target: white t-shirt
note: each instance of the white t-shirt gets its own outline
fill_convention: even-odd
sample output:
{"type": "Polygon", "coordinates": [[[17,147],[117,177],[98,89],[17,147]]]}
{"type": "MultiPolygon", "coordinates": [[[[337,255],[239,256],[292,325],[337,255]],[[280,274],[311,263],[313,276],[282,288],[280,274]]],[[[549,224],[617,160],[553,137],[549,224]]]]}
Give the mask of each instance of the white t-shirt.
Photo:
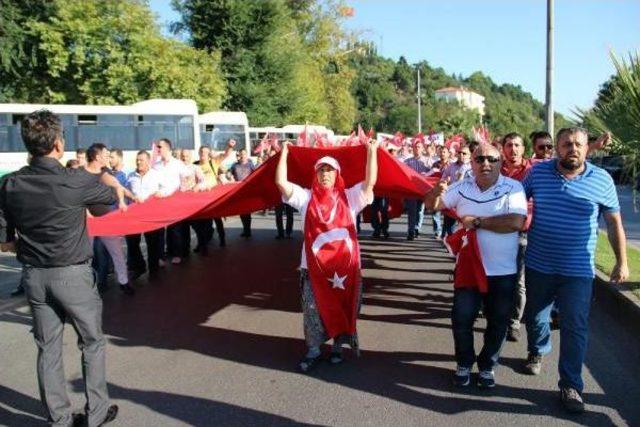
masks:
{"type": "MultiPolygon", "coordinates": [[[[354,223],[355,224],[357,215],[368,205],[373,202],[373,197],[368,197],[363,190],[363,181],[345,190],[347,200],[354,223]]],[[[288,200],[283,196],[281,200],[300,212],[302,224],[302,231],[304,229],[306,214],[308,205],[311,199],[311,190],[303,188],[293,183],[293,191],[291,196],[288,200]]],[[[300,268],[307,268],[306,254],[303,243],[301,258],[300,268]]]]}
{"type": "Polygon", "coordinates": [[[179,160],[172,157],[166,164],[161,159],[153,165],[153,169],[160,173],[160,192],[163,197],[169,196],[180,189],[183,178],[188,177],[190,173],[185,164],[179,160]]]}
{"type": "MultiPolygon", "coordinates": [[[[496,183],[485,191],[480,190],[472,176],[450,186],[442,196],[441,200],[444,206],[450,209],[455,209],[459,217],[470,216],[482,218],[508,214],[514,214],[527,215],[527,204],[523,187],[519,181],[500,175],[496,183]]],[[[484,229],[478,229],[477,234],[480,253],[485,271],[487,276],[495,276],[513,274],[517,273],[518,232],[504,233],[498,233],[484,229]]]]}

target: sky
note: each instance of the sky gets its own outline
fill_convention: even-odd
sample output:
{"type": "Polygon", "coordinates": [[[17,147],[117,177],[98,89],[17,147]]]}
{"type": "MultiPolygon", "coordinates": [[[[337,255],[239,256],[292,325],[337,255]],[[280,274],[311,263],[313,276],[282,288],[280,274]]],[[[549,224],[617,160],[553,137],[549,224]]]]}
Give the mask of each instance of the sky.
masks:
{"type": "MultiPolygon", "coordinates": [[[[378,45],[378,54],[397,60],[402,55],[411,63],[426,60],[433,67],[441,67],[448,73],[469,75],[475,71],[481,71],[499,84],[508,83],[519,85],[543,103],[545,96],[546,56],[546,0],[345,0],[347,5],[354,8],[354,16],[345,19],[345,26],[378,45]]],[[[620,56],[640,50],[640,0],[554,0],[554,40],[555,44],[554,95],[555,110],[571,117],[576,107],[585,108],[591,107],[600,87],[615,71],[609,56],[610,49],[620,56]]],[[[169,0],[150,0],[150,4],[164,29],[169,22],[177,19],[177,14],[169,7],[169,0]]]]}

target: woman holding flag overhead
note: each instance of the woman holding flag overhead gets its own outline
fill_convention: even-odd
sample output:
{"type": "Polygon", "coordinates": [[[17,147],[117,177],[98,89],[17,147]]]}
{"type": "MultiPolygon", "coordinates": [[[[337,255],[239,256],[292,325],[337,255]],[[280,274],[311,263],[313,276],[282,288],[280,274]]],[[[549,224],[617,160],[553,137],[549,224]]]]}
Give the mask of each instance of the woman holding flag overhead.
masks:
{"type": "Polygon", "coordinates": [[[373,201],[373,189],[377,179],[377,154],[378,142],[372,138],[366,143],[367,155],[365,180],[347,189],[341,174],[341,168],[337,160],[329,156],[322,157],[315,164],[315,172],[311,190],[288,181],[287,170],[288,144],[284,143],[277,168],[275,181],[285,203],[301,212],[304,241],[300,267],[304,333],[308,351],[299,366],[303,372],[307,372],[316,366],[321,358],[320,346],[330,338],[334,340],[330,361],[334,364],[342,362],[342,345],[346,343],[358,352],[356,322],[361,294],[360,256],[356,230],[356,217],[362,209],[373,201]]]}

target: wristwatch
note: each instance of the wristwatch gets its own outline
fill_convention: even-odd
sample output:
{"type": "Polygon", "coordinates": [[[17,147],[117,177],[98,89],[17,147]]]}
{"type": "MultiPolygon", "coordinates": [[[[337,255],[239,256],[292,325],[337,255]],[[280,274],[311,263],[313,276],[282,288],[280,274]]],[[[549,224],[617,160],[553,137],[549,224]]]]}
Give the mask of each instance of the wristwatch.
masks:
{"type": "Polygon", "coordinates": [[[477,217],[473,220],[472,224],[474,228],[475,229],[479,229],[481,225],[481,219],[477,217]]]}

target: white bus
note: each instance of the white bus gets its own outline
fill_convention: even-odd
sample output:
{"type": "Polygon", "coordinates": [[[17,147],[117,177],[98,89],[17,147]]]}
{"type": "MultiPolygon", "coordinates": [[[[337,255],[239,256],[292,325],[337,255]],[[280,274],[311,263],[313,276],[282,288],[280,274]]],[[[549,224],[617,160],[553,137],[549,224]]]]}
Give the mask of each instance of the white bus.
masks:
{"type": "Polygon", "coordinates": [[[28,104],[0,104],[0,175],[17,169],[26,165],[27,155],[20,133],[20,122],[25,115],[40,109],[48,109],[61,117],[65,134],[65,155],[62,162],[75,157],[75,151],[80,148],[88,148],[92,143],[102,142],[110,148],[120,148],[124,152],[126,170],[135,169],[135,153],[142,149],[151,150],[153,141],[162,138],[168,138],[176,148],[198,149],[200,145],[200,135],[197,128],[198,114],[196,103],[192,100],[178,99],[153,99],[125,106],[96,105],[28,104]]]}
{"type": "Polygon", "coordinates": [[[231,139],[236,140],[236,150],[245,149],[250,150],[249,141],[249,128],[247,116],[244,112],[215,111],[203,114],[198,117],[199,123],[199,130],[200,140],[203,145],[207,145],[214,151],[222,151],[226,148],[227,142],[231,139]]]}

